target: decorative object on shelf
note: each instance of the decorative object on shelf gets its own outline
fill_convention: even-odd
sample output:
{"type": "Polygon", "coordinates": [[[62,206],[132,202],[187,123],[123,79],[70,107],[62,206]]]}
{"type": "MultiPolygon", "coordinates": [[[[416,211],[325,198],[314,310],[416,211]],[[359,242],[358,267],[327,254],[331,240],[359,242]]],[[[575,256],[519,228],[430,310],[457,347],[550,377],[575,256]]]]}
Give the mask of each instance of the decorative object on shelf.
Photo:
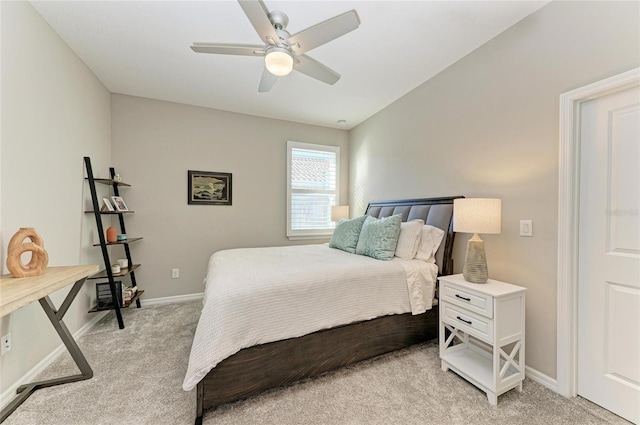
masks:
{"type": "Polygon", "coordinates": [[[348,219],[349,217],[349,206],[347,205],[344,205],[340,206],[332,206],[331,209],[331,221],[336,223],[342,219],[348,219]]]}
{"type": "Polygon", "coordinates": [[[122,182],[122,178],[121,178],[120,174],[118,174],[116,173],[113,177],[113,181],[118,182],[118,183],[122,182]]]}
{"type": "Polygon", "coordinates": [[[467,250],[463,271],[464,279],[469,282],[476,283],[486,283],[488,279],[488,273],[485,250],[483,241],[478,235],[479,233],[488,234],[499,234],[501,231],[501,200],[490,198],[463,198],[454,200],[454,232],[473,233],[473,237],[468,241],[467,250]]]}
{"type": "MultiPolygon", "coordinates": [[[[113,298],[111,291],[110,284],[107,282],[103,283],[96,283],[96,292],[97,310],[101,310],[110,309],[114,307],[113,298]]],[[[118,298],[119,304],[117,305],[122,305],[122,296],[123,290],[121,281],[115,281],[114,284],[116,287],[116,297],[118,298]]]]}
{"type": "Polygon", "coordinates": [[[212,172],[196,171],[188,170],[188,204],[217,205],[232,205],[232,173],[212,172]]]}
{"type": "Polygon", "coordinates": [[[103,202],[103,206],[101,209],[101,211],[114,211],[114,208],[110,202],[108,198],[102,198],[103,202]]]}
{"type": "Polygon", "coordinates": [[[124,292],[123,297],[123,302],[125,303],[129,302],[130,303],[137,291],[137,287],[128,287],[122,292],[124,292]]]}
{"type": "Polygon", "coordinates": [[[125,234],[118,234],[117,237],[117,241],[123,241],[127,240],[127,235],[125,234]]]}
{"type": "Polygon", "coordinates": [[[117,262],[119,266],[123,269],[127,269],[128,267],[128,259],[118,259],[117,262]]]}
{"type": "Polygon", "coordinates": [[[106,241],[112,243],[117,241],[117,230],[113,227],[111,226],[106,229],[106,241]]]}
{"type": "Polygon", "coordinates": [[[6,265],[12,276],[17,278],[38,276],[43,274],[48,264],[49,258],[44,246],[41,236],[36,232],[35,228],[29,227],[21,228],[13,236],[8,243],[6,265]],[[31,252],[31,258],[28,264],[23,264],[21,260],[21,255],[26,252],[31,252]],[[31,242],[23,242],[28,238],[31,242]]]}
{"type": "Polygon", "coordinates": [[[111,267],[112,274],[113,273],[120,273],[121,271],[120,265],[118,264],[113,264],[111,267]]]}
{"type": "Polygon", "coordinates": [[[111,200],[112,200],[116,211],[129,211],[123,198],[119,196],[111,196],[111,200]]]}

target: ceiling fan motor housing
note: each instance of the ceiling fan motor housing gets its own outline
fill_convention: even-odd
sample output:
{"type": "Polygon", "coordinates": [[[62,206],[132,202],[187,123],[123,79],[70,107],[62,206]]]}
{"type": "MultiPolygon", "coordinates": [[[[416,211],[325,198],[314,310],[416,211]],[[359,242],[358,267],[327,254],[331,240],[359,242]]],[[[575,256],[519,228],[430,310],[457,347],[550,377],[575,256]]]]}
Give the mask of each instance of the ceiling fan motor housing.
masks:
{"type": "MultiPolygon", "coordinates": [[[[288,24],[289,20],[286,14],[279,11],[273,11],[268,14],[268,17],[274,28],[279,40],[272,40],[275,45],[282,48],[289,50],[290,54],[293,54],[288,43],[288,40],[291,36],[289,32],[285,29],[288,24]]],[[[269,36],[266,38],[270,38],[269,36]]]]}
{"type": "Polygon", "coordinates": [[[276,29],[285,29],[289,22],[289,20],[286,14],[282,12],[278,11],[273,11],[268,13],[268,18],[272,24],[276,29]]]}

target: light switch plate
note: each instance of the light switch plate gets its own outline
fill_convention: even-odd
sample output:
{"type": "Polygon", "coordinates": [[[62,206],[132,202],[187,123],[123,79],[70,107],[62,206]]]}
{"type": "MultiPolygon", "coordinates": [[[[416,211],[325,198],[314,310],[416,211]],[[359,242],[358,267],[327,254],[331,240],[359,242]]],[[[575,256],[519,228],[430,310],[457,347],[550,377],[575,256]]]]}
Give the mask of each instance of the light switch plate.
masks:
{"type": "Polygon", "coordinates": [[[520,236],[531,237],[533,236],[532,224],[532,220],[520,220],[520,236]]]}

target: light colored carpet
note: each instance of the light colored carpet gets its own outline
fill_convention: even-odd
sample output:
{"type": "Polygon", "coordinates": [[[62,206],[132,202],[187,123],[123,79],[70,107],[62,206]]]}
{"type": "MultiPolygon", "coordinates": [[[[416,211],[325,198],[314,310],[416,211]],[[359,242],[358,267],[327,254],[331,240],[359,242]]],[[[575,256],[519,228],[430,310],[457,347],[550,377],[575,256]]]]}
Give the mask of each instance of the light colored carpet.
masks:
{"type": "MultiPolygon", "coordinates": [[[[373,359],[284,388],[272,390],[253,398],[224,406],[205,414],[204,425],[291,424],[480,424],[629,424],[620,418],[581,398],[566,399],[530,380],[525,380],[523,393],[511,391],[499,397],[497,407],[490,406],[484,393],[451,372],[441,372],[436,342],[430,342],[373,359]]],[[[63,425],[108,424],[192,424],[195,414],[195,392],[183,392],[181,387],[201,303],[189,302],[124,310],[126,329],[118,330],[114,315],[110,314],[78,341],[95,374],[90,380],[37,391],[5,421],[4,425],[31,424],[63,425]]],[[[43,379],[75,373],[75,367],[69,355],[65,353],[38,377],[43,379]]]]}

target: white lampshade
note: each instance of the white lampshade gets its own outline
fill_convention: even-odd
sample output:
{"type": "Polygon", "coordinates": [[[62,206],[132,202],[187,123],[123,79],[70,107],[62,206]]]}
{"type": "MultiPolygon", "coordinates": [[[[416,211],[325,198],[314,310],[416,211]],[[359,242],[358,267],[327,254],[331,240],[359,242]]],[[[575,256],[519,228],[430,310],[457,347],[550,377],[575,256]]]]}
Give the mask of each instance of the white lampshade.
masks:
{"type": "Polygon", "coordinates": [[[285,49],[279,48],[271,48],[265,57],[265,65],[268,71],[274,75],[279,76],[283,76],[287,75],[292,71],[293,67],[293,58],[289,52],[285,49]]]}
{"type": "Polygon", "coordinates": [[[459,199],[454,199],[454,231],[464,233],[497,234],[501,232],[501,199],[483,198],[463,198],[459,199]]]}
{"type": "Polygon", "coordinates": [[[350,206],[347,205],[343,206],[332,206],[331,209],[331,221],[336,222],[344,218],[349,218],[349,207],[350,206]]]}

